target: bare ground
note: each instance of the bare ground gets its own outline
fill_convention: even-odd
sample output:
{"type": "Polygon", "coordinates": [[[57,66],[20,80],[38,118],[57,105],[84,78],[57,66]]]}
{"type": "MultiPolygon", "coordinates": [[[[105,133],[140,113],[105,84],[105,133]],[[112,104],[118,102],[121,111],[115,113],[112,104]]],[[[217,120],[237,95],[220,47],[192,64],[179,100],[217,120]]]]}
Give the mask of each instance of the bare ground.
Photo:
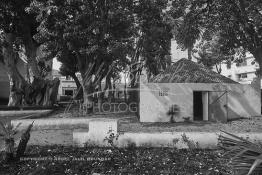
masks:
{"type": "Polygon", "coordinates": [[[186,122],[172,123],[142,123],[131,121],[133,122],[124,121],[120,123],[119,130],[125,132],[217,132],[221,130],[222,130],[233,133],[244,132],[262,132],[262,116],[256,116],[258,117],[253,117],[250,119],[243,119],[232,121],[225,123],[203,122],[205,121],[196,122],[192,122],[184,123],[186,122]]]}
{"type": "Polygon", "coordinates": [[[222,130],[233,133],[244,132],[262,132],[262,116],[255,116],[249,119],[241,119],[233,121],[230,121],[226,123],[213,122],[197,121],[188,122],[166,123],[141,123],[137,117],[135,113],[103,113],[90,115],[86,115],[78,111],[78,107],[73,107],[67,111],[63,109],[58,110],[47,116],[49,118],[75,118],[82,117],[93,118],[97,118],[114,119],[119,120],[119,125],[118,130],[124,132],[218,132],[222,130]]]}

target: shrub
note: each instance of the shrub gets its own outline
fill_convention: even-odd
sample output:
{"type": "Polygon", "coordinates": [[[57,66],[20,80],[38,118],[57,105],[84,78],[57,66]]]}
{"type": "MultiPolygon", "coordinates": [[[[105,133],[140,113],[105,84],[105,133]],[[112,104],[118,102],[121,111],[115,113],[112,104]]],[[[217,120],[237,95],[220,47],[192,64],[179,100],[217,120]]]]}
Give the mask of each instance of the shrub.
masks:
{"type": "Polygon", "coordinates": [[[117,141],[119,136],[119,133],[116,134],[112,131],[114,130],[109,130],[107,134],[109,135],[105,137],[104,141],[108,143],[111,147],[117,147],[115,145],[115,141],[117,141]]]}
{"type": "Polygon", "coordinates": [[[5,124],[1,122],[0,123],[0,124],[2,128],[2,132],[0,134],[1,137],[4,141],[5,146],[4,157],[4,161],[9,162],[13,160],[14,159],[14,155],[15,149],[14,150],[15,144],[14,136],[18,133],[17,128],[22,124],[20,123],[16,125],[18,126],[15,127],[9,122],[5,124]]]}
{"type": "Polygon", "coordinates": [[[238,174],[246,174],[250,175],[254,173],[262,174],[262,145],[253,143],[247,140],[232,134],[222,131],[222,133],[219,137],[219,147],[226,151],[225,156],[229,157],[231,159],[230,163],[233,167],[234,171],[238,174]]]}
{"type": "Polygon", "coordinates": [[[189,150],[198,149],[199,149],[199,145],[198,142],[194,142],[194,141],[189,139],[189,136],[188,138],[184,132],[182,135],[182,140],[185,144],[186,142],[187,147],[188,145],[189,150]]]}

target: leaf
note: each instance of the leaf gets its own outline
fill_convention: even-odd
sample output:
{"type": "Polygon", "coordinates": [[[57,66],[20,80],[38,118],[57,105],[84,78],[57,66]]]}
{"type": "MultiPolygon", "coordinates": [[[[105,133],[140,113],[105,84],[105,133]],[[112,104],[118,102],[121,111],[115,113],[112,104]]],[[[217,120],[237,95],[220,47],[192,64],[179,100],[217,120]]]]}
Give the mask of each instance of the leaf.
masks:
{"type": "Polygon", "coordinates": [[[262,154],[260,154],[254,162],[250,169],[248,173],[248,175],[252,175],[251,174],[257,167],[258,166],[262,163],[262,154]]]}
{"type": "Polygon", "coordinates": [[[222,131],[223,132],[229,136],[224,136],[220,135],[219,140],[220,143],[225,150],[228,150],[227,155],[232,157],[232,161],[230,164],[235,168],[233,169],[238,170],[242,172],[244,171],[245,172],[249,171],[248,175],[249,175],[257,169],[261,170],[261,167],[257,167],[262,163],[262,154],[261,145],[256,144],[239,137],[233,134],[232,134],[222,131]]]}
{"type": "Polygon", "coordinates": [[[16,132],[17,128],[22,124],[21,122],[17,124],[14,129],[16,132]]]}
{"type": "Polygon", "coordinates": [[[13,135],[16,135],[18,132],[19,131],[13,131],[13,135]]]}
{"type": "Polygon", "coordinates": [[[4,122],[3,124],[0,120],[0,124],[4,132],[7,134],[7,130],[4,124],[4,122]]]}

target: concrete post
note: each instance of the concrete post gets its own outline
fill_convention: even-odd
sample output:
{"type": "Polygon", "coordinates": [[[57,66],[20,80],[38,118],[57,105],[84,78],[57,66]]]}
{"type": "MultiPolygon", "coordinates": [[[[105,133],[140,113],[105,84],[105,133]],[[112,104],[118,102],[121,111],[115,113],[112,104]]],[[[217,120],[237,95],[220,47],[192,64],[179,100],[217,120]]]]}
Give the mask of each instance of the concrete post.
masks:
{"type": "Polygon", "coordinates": [[[208,92],[202,92],[202,96],[203,108],[203,119],[204,121],[208,121],[208,92]]]}

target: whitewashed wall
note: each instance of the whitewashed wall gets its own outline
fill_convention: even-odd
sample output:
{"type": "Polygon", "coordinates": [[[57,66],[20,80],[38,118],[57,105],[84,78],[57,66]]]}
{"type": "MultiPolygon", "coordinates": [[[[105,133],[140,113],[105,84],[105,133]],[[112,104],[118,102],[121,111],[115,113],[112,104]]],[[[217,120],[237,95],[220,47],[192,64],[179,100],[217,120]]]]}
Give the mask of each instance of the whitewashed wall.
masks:
{"type": "Polygon", "coordinates": [[[180,113],[175,119],[175,121],[184,121],[183,117],[190,117],[191,120],[193,120],[193,91],[209,91],[209,93],[214,95],[209,95],[209,103],[217,99],[223,92],[227,91],[227,96],[223,97],[224,103],[226,99],[226,106],[223,102],[221,97],[218,102],[218,106],[209,106],[209,116],[209,120],[214,121],[220,121],[224,122],[228,120],[243,117],[245,118],[253,116],[257,116],[261,114],[260,90],[255,90],[252,86],[248,85],[234,84],[221,84],[187,83],[146,83],[140,82],[140,122],[170,122],[170,115],[167,115],[168,110],[169,110],[172,104],[178,105],[180,109],[180,113]],[[211,116],[212,109],[215,115],[211,116]],[[219,92],[216,96],[215,90],[219,92]],[[221,115],[217,115],[218,112],[221,115]]]}

